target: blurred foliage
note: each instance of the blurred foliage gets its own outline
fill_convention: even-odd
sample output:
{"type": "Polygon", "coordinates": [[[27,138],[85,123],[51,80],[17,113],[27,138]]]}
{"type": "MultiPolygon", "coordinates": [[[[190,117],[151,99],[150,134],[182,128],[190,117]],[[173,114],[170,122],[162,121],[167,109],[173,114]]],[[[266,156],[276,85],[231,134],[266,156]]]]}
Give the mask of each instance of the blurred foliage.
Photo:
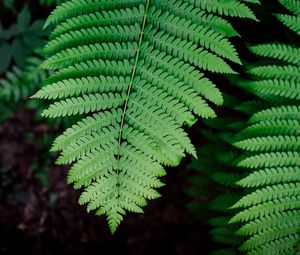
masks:
{"type": "MultiPolygon", "coordinates": [[[[49,33],[50,29],[43,29],[45,18],[58,1],[52,0],[41,0],[34,4],[30,1],[8,0],[0,1],[0,66],[0,124],[5,122],[9,118],[13,118],[16,111],[20,108],[25,108],[30,109],[34,112],[42,111],[46,106],[46,102],[38,102],[34,100],[29,100],[30,96],[42,86],[43,82],[48,77],[48,72],[38,68],[44,59],[43,51],[42,51],[49,33]]],[[[48,184],[46,180],[50,164],[52,160],[48,152],[52,142],[53,138],[51,134],[46,136],[38,134],[33,131],[27,131],[24,135],[24,139],[30,143],[34,141],[40,149],[40,154],[32,164],[31,169],[44,185],[48,184]]],[[[52,121],[50,125],[56,129],[61,123],[57,121],[52,121]]],[[[33,118],[36,124],[40,122],[39,114],[35,114],[33,118]]],[[[3,178],[6,172],[0,172],[3,178]]],[[[5,169],[5,166],[0,166],[1,169],[5,169]]]]}
{"type": "MultiPolygon", "coordinates": [[[[45,19],[57,3],[63,2],[60,0],[45,0],[33,1],[5,0],[0,2],[0,102],[0,125],[10,118],[14,118],[16,111],[20,108],[24,108],[33,111],[32,117],[35,123],[33,127],[44,121],[40,116],[40,112],[47,107],[47,102],[43,101],[30,99],[30,96],[40,89],[49,74],[49,72],[39,68],[44,59],[43,48],[50,31],[50,29],[43,29],[45,19]]],[[[44,186],[47,186],[47,178],[49,171],[49,167],[53,161],[49,151],[54,138],[52,134],[40,134],[36,132],[33,130],[25,131],[24,138],[28,143],[37,144],[39,149],[39,154],[31,166],[31,170],[44,186]]],[[[61,126],[65,127],[72,124],[74,120],[66,120],[52,119],[47,121],[47,124],[51,129],[56,130],[61,126]]],[[[6,172],[10,170],[9,166],[0,166],[0,179],[7,180],[0,183],[1,186],[10,181],[5,177],[9,176],[6,172]]]]}
{"type": "MultiPolygon", "coordinates": [[[[0,5],[1,7],[1,3],[5,9],[15,10],[15,7],[18,3],[23,2],[24,4],[24,1],[16,0],[3,0],[2,4],[0,1],[0,5]]],[[[44,7],[45,6],[49,7],[51,6],[55,6],[53,5],[58,4],[62,2],[62,0],[40,0],[38,1],[40,5],[40,6],[44,7]]]]}
{"type": "Polygon", "coordinates": [[[51,6],[55,4],[61,4],[59,3],[63,2],[63,0],[39,0],[39,3],[43,6],[51,6]]]}
{"type": "Polygon", "coordinates": [[[31,14],[28,8],[24,7],[18,15],[16,23],[11,24],[7,29],[3,28],[1,21],[0,24],[0,53],[1,57],[0,62],[0,75],[6,72],[12,63],[23,69],[25,65],[25,59],[33,53],[35,49],[42,48],[45,42],[45,39],[49,32],[48,30],[43,30],[42,28],[45,20],[39,19],[31,22],[31,14]]]}
{"type": "Polygon", "coordinates": [[[15,110],[19,105],[22,100],[27,98],[36,90],[41,86],[42,82],[46,79],[47,75],[45,71],[38,68],[42,61],[43,57],[39,49],[32,52],[30,56],[25,59],[25,65],[23,69],[16,64],[12,66],[12,67],[5,71],[3,78],[0,78],[0,106],[6,109],[0,117],[0,121],[2,121],[13,114],[15,110]]]}
{"type": "Polygon", "coordinates": [[[8,22],[7,19],[0,20],[0,98],[0,106],[2,110],[0,116],[0,122],[11,116],[22,101],[27,98],[42,85],[42,82],[47,76],[46,72],[38,68],[44,57],[42,53],[42,49],[50,30],[43,30],[44,19],[39,18],[33,19],[29,8],[25,5],[20,11],[15,8],[15,1],[4,1],[3,3],[6,8],[5,13],[0,17],[16,17],[16,20],[11,19],[9,26],[5,28],[2,21],[8,22]],[[16,15],[13,13],[19,13],[16,15]]]}

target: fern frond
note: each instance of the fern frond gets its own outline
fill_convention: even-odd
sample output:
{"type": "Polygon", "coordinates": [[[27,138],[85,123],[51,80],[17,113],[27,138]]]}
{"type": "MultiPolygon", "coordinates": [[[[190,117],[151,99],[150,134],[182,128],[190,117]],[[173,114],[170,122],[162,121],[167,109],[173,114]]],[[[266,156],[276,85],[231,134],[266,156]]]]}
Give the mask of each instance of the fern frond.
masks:
{"type": "Polygon", "coordinates": [[[299,100],[300,98],[300,87],[299,83],[291,81],[273,79],[271,80],[254,81],[245,83],[246,89],[251,92],[262,98],[271,99],[276,102],[282,98],[286,100],[299,100]]]}
{"type": "Polygon", "coordinates": [[[112,128],[110,129],[102,129],[104,130],[100,134],[96,132],[92,133],[88,135],[84,136],[77,141],[74,142],[67,147],[60,156],[57,161],[57,163],[62,164],[66,164],[74,161],[80,158],[89,152],[95,150],[99,151],[100,144],[103,146],[113,143],[116,138],[116,130],[112,128]]]}
{"type": "Polygon", "coordinates": [[[52,149],[62,151],[57,163],[63,164],[68,163],[73,164],[67,181],[76,187],[85,189],[80,198],[80,204],[87,204],[88,211],[95,210],[98,215],[106,214],[113,233],[128,211],[140,213],[147,200],[160,197],[156,189],[162,185],[158,178],[165,174],[163,166],[177,166],[186,153],[196,157],[196,151],[183,127],[193,125],[198,117],[212,118],[217,116],[209,102],[220,106],[223,102],[222,95],[213,82],[204,76],[206,71],[223,74],[235,74],[228,61],[241,64],[237,51],[229,39],[238,34],[227,20],[214,14],[235,17],[256,19],[248,5],[237,0],[221,1],[178,0],[164,1],[118,0],[114,1],[102,0],[69,0],[58,6],[48,18],[46,26],[52,23],[55,27],[44,50],[48,57],[41,68],[57,70],[46,82],[46,86],[36,93],[33,98],[55,100],[42,114],[47,117],[61,117],[73,115],[82,115],[83,119],[72,126],[56,139],[52,149]]]}
{"type": "Polygon", "coordinates": [[[280,3],[286,8],[296,15],[300,15],[300,5],[299,1],[295,0],[279,0],[280,3]]]}
{"type": "Polygon", "coordinates": [[[96,94],[84,95],[81,97],[75,97],[60,101],[53,104],[46,110],[43,112],[43,116],[52,118],[57,117],[64,116],[68,116],[93,112],[97,111],[104,110],[111,108],[117,108],[123,104],[125,100],[126,95],[124,94],[102,93],[104,94],[96,94]]]}
{"type": "Polygon", "coordinates": [[[84,46],[84,45],[105,42],[115,42],[129,41],[127,42],[137,41],[141,32],[141,27],[137,24],[128,26],[122,25],[103,27],[95,27],[84,29],[77,31],[73,31],[65,33],[58,37],[48,42],[44,49],[44,52],[49,55],[53,55],[64,50],[74,47],[84,46]]]}
{"type": "Polygon", "coordinates": [[[277,240],[282,238],[287,237],[295,233],[299,228],[299,223],[294,226],[286,225],[282,226],[278,226],[272,229],[269,229],[269,231],[265,231],[261,232],[260,233],[255,235],[246,241],[240,248],[240,250],[245,251],[253,250],[254,249],[258,248],[262,245],[266,244],[274,240],[277,240]]]}
{"type": "Polygon", "coordinates": [[[255,123],[266,120],[290,120],[288,119],[296,120],[300,120],[300,106],[294,105],[290,105],[286,106],[284,105],[282,106],[272,107],[268,109],[259,112],[255,114],[250,118],[249,122],[251,123],[255,123]]]}
{"type": "MultiPolygon", "coordinates": [[[[222,244],[222,247],[229,247],[226,249],[221,249],[212,254],[238,254],[237,249],[230,249],[237,246],[242,242],[242,238],[236,235],[237,225],[228,225],[228,221],[234,214],[235,210],[229,209],[240,199],[241,195],[236,184],[236,182],[246,175],[242,171],[239,172],[236,166],[237,151],[230,143],[232,137],[232,133],[240,130],[243,125],[237,120],[230,117],[224,117],[222,118],[205,120],[204,123],[209,129],[209,131],[202,131],[203,135],[208,141],[206,146],[201,146],[198,152],[199,160],[194,160],[191,166],[197,170],[198,174],[191,181],[195,186],[196,192],[190,193],[193,196],[200,196],[204,193],[209,202],[205,204],[206,208],[202,209],[206,214],[214,217],[207,220],[213,229],[209,232],[213,241],[222,244]],[[205,211],[208,207],[209,211],[205,211]]],[[[225,108],[232,103],[238,102],[238,99],[231,97],[225,97],[225,108]]],[[[203,202],[194,202],[199,204],[200,209],[203,202]]]]}
{"type": "Polygon", "coordinates": [[[41,68],[48,69],[54,69],[66,67],[89,60],[99,59],[104,60],[116,60],[133,59],[136,53],[137,45],[135,42],[126,42],[121,43],[118,42],[114,43],[103,43],[101,44],[97,43],[89,45],[85,45],[66,49],[50,57],[44,62],[42,63],[41,68]]]}
{"type": "Polygon", "coordinates": [[[95,77],[100,71],[103,75],[111,77],[116,76],[129,76],[131,72],[130,63],[133,59],[129,60],[125,59],[121,61],[116,61],[110,60],[112,61],[97,59],[93,59],[95,60],[81,62],[69,67],[61,69],[61,70],[54,73],[51,77],[46,80],[46,84],[51,84],[56,83],[60,81],[68,80],[78,78],[80,78],[83,73],[85,77],[91,77],[89,76],[95,77]]]}
{"type": "Polygon", "coordinates": [[[275,78],[276,79],[289,81],[298,82],[300,81],[300,67],[292,65],[276,66],[278,65],[271,65],[269,66],[259,66],[253,67],[248,70],[248,73],[255,76],[266,79],[271,79],[275,78]]]}
{"type": "Polygon", "coordinates": [[[278,14],[276,15],[275,15],[284,25],[292,30],[299,35],[300,35],[300,16],[295,16],[284,14],[278,14]]]}
{"type": "Polygon", "coordinates": [[[257,137],[281,135],[284,136],[296,136],[299,134],[300,128],[300,123],[298,120],[290,119],[274,119],[276,120],[271,120],[261,121],[251,125],[248,127],[242,130],[237,136],[245,139],[246,138],[257,137]]]}
{"type": "Polygon", "coordinates": [[[33,98],[46,99],[61,99],[71,97],[78,96],[95,93],[121,92],[123,91],[126,84],[130,81],[130,77],[118,76],[108,77],[102,76],[94,77],[88,76],[83,78],[67,79],[47,86],[43,88],[34,95],[33,98]]]}
{"type": "Polygon", "coordinates": [[[217,13],[221,15],[226,15],[234,17],[248,18],[256,20],[256,18],[251,9],[244,4],[234,0],[225,1],[209,0],[190,0],[190,2],[194,4],[196,6],[208,11],[208,12],[217,13]]]}
{"type": "Polygon", "coordinates": [[[107,111],[96,113],[83,119],[75,124],[71,127],[67,129],[64,133],[57,137],[54,142],[51,150],[54,151],[63,150],[73,142],[79,139],[84,136],[101,129],[113,125],[114,123],[118,123],[121,119],[122,113],[121,109],[112,109],[111,111],[107,111]]]}
{"type": "Polygon", "coordinates": [[[282,166],[280,167],[289,166],[299,166],[300,164],[300,153],[295,151],[288,151],[286,152],[277,152],[263,153],[256,155],[248,157],[244,159],[238,163],[238,166],[243,167],[251,168],[272,167],[277,167],[282,166]]]}
{"type": "Polygon", "coordinates": [[[295,247],[295,243],[297,242],[299,238],[298,235],[291,235],[284,237],[274,240],[262,245],[256,249],[254,249],[248,252],[249,255],[257,255],[274,254],[278,255],[285,254],[292,255],[296,254],[297,251],[295,247]]]}
{"type": "Polygon", "coordinates": [[[157,2],[159,8],[166,11],[170,11],[176,15],[181,17],[190,19],[193,22],[198,23],[204,26],[206,26],[223,35],[228,37],[237,36],[238,34],[237,32],[229,22],[223,18],[220,17],[213,14],[209,14],[205,11],[194,7],[187,2],[174,0],[163,2],[165,1],[157,2]]]}
{"type": "MultiPolygon", "coordinates": [[[[254,46],[249,49],[258,56],[272,58],[276,65],[258,65],[250,68],[248,72],[254,79],[241,84],[244,88],[262,99],[265,103],[265,109],[259,110],[250,117],[248,126],[234,138],[233,145],[241,150],[240,160],[237,162],[237,166],[244,168],[249,174],[235,183],[245,188],[246,194],[230,208],[240,211],[233,216],[229,222],[241,224],[236,234],[245,236],[245,240],[240,247],[241,251],[247,255],[272,254],[276,255],[283,254],[298,254],[297,243],[299,236],[300,223],[299,200],[300,193],[299,178],[300,155],[299,124],[300,111],[299,104],[299,86],[300,48],[296,45],[273,43],[254,46]]],[[[300,0],[280,0],[278,1],[297,16],[286,14],[275,14],[279,21],[299,34],[299,16],[300,0]]]]}
{"type": "Polygon", "coordinates": [[[290,196],[292,197],[287,197],[276,199],[253,206],[238,213],[233,217],[231,218],[230,223],[242,222],[246,222],[260,218],[264,217],[267,215],[284,212],[289,210],[300,209],[300,203],[299,196],[290,196]]]}
{"type": "Polygon", "coordinates": [[[293,182],[299,182],[300,178],[300,171],[299,167],[280,167],[278,168],[267,168],[259,170],[257,170],[246,177],[238,181],[237,184],[243,187],[247,187],[248,188],[252,187],[256,187],[274,184],[286,183],[293,182]]]}
{"type": "MultiPolygon", "coordinates": [[[[223,59],[203,48],[200,48],[195,44],[189,41],[180,39],[163,33],[163,32],[152,33],[151,29],[146,35],[150,35],[146,38],[152,47],[161,51],[165,51],[172,56],[176,58],[180,58],[183,57],[183,60],[202,69],[207,70],[212,72],[223,73],[235,73],[232,69],[223,59]]],[[[147,49],[148,52],[151,49],[147,49]]]]}
{"type": "Polygon", "coordinates": [[[238,148],[249,151],[257,151],[261,152],[266,151],[299,151],[300,147],[300,138],[296,136],[283,136],[279,135],[277,136],[273,136],[257,137],[239,141],[233,144],[238,148]]]}
{"type": "Polygon", "coordinates": [[[282,226],[295,226],[300,224],[300,214],[299,210],[291,210],[293,211],[289,211],[282,213],[278,213],[267,215],[266,217],[252,221],[241,227],[237,232],[238,235],[249,236],[247,235],[252,235],[256,234],[260,232],[266,231],[275,227],[282,226]]]}
{"type": "Polygon", "coordinates": [[[43,60],[43,56],[41,55],[40,50],[36,50],[32,56],[26,58],[25,65],[24,69],[22,69],[17,66],[13,66],[10,70],[6,72],[5,77],[0,79],[0,99],[4,102],[15,102],[19,101],[28,97],[35,91],[40,88],[42,81],[47,78],[48,73],[43,70],[37,70],[37,67],[41,64],[43,60]]]}
{"type": "Polygon", "coordinates": [[[68,19],[81,15],[92,13],[99,11],[103,11],[115,9],[120,9],[126,7],[130,8],[131,7],[135,7],[145,3],[143,0],[130,0],[125,2],[121,0],[117,0],[112,3],[106,0],[95,0],[91,2],[87,0],[70,0],[58,6],[49,16],[45,25],[46,27],[50,24],[57,24],[68,19]]]}
{"type": "Polygon", "coordinates": [[[263,203],[264,202],[270,201],[281,198],[286,197],[294,196],[300,193],[300,183],[283,183],[285,184],[280,184],[272,186],[268,186],[259,190],[257,190],[245,196],[232,206],[232,208],[245,207],[247,207],[263,203]]]}
{"type": "Polygon", "coordinates": [[[284,44],[262,44],[264,45],[259,45],[250,47],[249,49],[255,54],[263,57],[267,57],[275,59],[284,61],[288,63],[293,64],[300,65],[300,49],[296,47],[284,44]]]}
{"type": "Polygon", "coordinates": [[[143,17],[144,13],[144,7],[145,6],[141,5],[136,7],[130,8],[126,8],[111,10],[107,10],[100,12],[93,12],[86,14],[72,17],[67,19],[62,23],[58,24],[54,31],[50,34],[50,39],[53,39],[67,32],[69,32],[97,26],[117,25],[121,23],[125,25],[129,25],[139,23],[143,17]]]}

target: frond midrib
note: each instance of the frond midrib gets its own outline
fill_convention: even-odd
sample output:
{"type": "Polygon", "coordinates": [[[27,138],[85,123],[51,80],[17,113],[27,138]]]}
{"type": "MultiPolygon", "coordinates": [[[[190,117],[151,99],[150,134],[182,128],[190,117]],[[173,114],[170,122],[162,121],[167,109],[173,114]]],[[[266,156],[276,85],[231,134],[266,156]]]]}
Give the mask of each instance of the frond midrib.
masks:
{"type": "MultiPolygon", "coordinates": [[[[139,38],[138,45],[136,52],[136,54],[132,71],[130,82],[128,86],[127,93],[125,99],[122,116],[121,119],[119,132],[118,137],[118,151],[117,158],[118,166],[116,170],[117,176],[119,176],[120,169],[120,165],[121,149],[123,137],[123,130],[125,122],[125,118],[128,107],[129,98],[131,94],[132,90],[133,82],[136,75],[137,67],[140,55],[141,47],[143,40],[147,19],[147,15],[149,8],[150,4],[150,0],[146,0],[146,5],[143,17],[142,25],[141,26],[141,30],[139,38]]],[[[120,182],[118,177],[117,179],[118,197],[120,197],[119,191],[120,182]]]]}

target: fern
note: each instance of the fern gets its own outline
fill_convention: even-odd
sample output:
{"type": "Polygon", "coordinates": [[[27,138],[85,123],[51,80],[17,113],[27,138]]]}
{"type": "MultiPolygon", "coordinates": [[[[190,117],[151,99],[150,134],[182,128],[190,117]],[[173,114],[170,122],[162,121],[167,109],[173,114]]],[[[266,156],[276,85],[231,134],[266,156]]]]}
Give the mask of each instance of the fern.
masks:
{"type": "Polygon", "coordinates": [[[300,4],[298,0],[279,0],[279,1],[281,4],[295,15],[298,16],[300,15],[300,9],[299,11],[300,5],[300,4]]]}
{"type": "Polygon", "coordinates": [[[0,105],[5,111],[1,114],[0,121],[3,121],[9,117],[21,103],[36,91],[41,88],[41,85],[44,79],[46,79],[48,72],[43,70],[39,70],[38,67],[42,62],[44,58],[40,51],[42,51],[37,49],[33,51],[31,56],[27,57],[25,60],[25,67],[21,68],[16,65],[12,66],[10,70],[6,71],[4,77],[0,79],[0,105]]]}
{"type": "Polygon", "coordinates": [[[238,254],[237,248],[243,239],[235,233],[239,229],[237,224],[227,224],[237,211],[237,209],[229,209],[241,198],[242,194],[236,183],[246,175],[237,167],[235,163],[238,151],[231,143],[232,135],[241,129],[240,125],[241,121],[232,106],[239,103],[238,99],[224,94],[224,117],[219,117],[216,119],[205,120],[204,126],[209,130],[202,131],[202,135],[206,138],[207,144],[201,146],[198,152],[199,160],[194,160],[191,167],[198,172],[189,179],[192,183],[194,189],[197,189],[198,193],[191,193],[198,205],[195,212],[191,207],[192,213],[201,216],[201,220],[211,225],[211,230],[209,233],[214,242],[221,244],[220,248],[211,254],[238,254]],[[203,197],[208,200],[206,203],[198,200],[198,196],[203,199],[203,197]],[[229,118],[226,116],[236,116],[229,118]]]}
{"type": "Polygon", "coordinates": [[[43,57],[39,51],[40,50],[36,50],[31,56],[26,58],[25,63],[25,67],[26,68],[22,69],[17,66],[13,66],[10,71],[5,72],[5,78],[0,79],[0,86],[1,90],[0,95],[0,100],[6,102],[11,102],[9,101],[17,102],[23,99],[28,97],[35,91],[40,87],[40,85],[47,76],[47,72],[41,70],[37,70],[37,67],[43,62],[43,57]]]}
{"type": "Polygon", "coordinates": [[[275,120],[275,121],[280,120],[294,120],[298,121],[300,120],[300,116],[299,112],[300,110],[300,106],[296,105],[284,105],[282,106],[275,106],[268,109],[263,110],[259,112],[258,112],[251,117],[249,121],[251,123],[257,123],[264,120],[272,121],[275,120]]]}
{"type": "Polygon", "coordinates": [[[256,187],[274,184],[294,182],[299,182],[300,178],[300,176],[299,167],[279,167],[277,168],[266,168],[259,170],[257,170],[246,177],[238,181],[237,184],[244,187],[256,187]]]}
{"type": "MultiPolygon", "coordinates": [[[[236,164],[250,173],[236,183],[246,189],[246,194],[232,206],[235,210],[239,207],[240,211],[231,218],[230,223],[241,224],[237,234],[245,237],[245,242],[240,246],[240,250],[246,254],[252,255],[267,254],[300,254],[296,244],[299,239],[300,218],[299,207],[300,186],[299,177],[300,155],[299,126],[300,122],[299,93],[299,79],[300,55],[299,46],[273,43],[250,47],[251,51],[259,56],[271,58],[275,61],[269,65],[262,65],[251,67],[249,71],[254,80],[241,83],[243,88],[265,101],[267,105],[264,109],[253,114],[248,123],[248,127],[239,132],[233,141],[233,145],[242,151],[242,155],[236,164]]],[[[275,15],[281,22],[299,34],[299,12],[300,2],[296,0],[279,0],[283,5],[293,13],[292,15],[282,14],[275,15]]]]}
{"type": "MultiPolygon", "coordinates": [[[[196,156],[196,151],[183,127],[193,125],[198,117],[211,118],[217,116],[208,101],[218,105],[223,103],[222,97],[214,83],[204,76],[204,71],[227,74],[235,73],[228,62],[241,63],[236,50],[228,38],[238,34],[227,20],[217,15],[255,19],[253,12],[246,4],[236,0],[224,1],[173,0],[169,1],[132,0],[128,1],[86,0],[69,0],[58,6],[48,18],[46,25],[54,24],[55,28],[45,49],[48,58],[41,66],[47,69],[59,70],[46,81],[46,86],[34,95],[34,98],[56,100],[43,114],[46,118],[81,115],[83,119],[68,129],[54,141],[53,150],[61,150],[58,163],[73,163],[69,173],[68,181],[78,188],[83,186],[84,190],[80,198],[80,204],[87,204],[89,210],[96,210],[97,215],[106,215],[112,232],[114,232],[128,211],[140,213],[147,200],[159,197],[159,193],[155,189],[162,185],[158,178],[166,173],[162,166],[177,166],[186,153],[196,156]]],[[[243,1],[255,3],[258,1],[243,1]]]]}
{"type": "Polygon", "coordinates": [[[300,17],[291,15],[281,14],[276,15],[276,16],[283,24],[291,29],[296,33],[299,35],[300,35],[300,17]]]}
{"type": "Polygon", "coordinates": [[[277,43],[274,43],[270,44],[264,44],[250,47],[250,49],[253,53],[263,57],[268,57],[283,61],[287,63],[292,64],[299,65],[300,63],[300,49],[296,47],[295,46],[277,43]]]}

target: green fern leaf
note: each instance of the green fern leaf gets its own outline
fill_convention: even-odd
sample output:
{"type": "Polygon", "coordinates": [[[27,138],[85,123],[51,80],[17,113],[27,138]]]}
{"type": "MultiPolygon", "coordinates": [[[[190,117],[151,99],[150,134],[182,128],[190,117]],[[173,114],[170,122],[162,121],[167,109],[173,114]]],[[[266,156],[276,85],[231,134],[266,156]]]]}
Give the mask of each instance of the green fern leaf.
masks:
{"type": "Polygon", "coordinates": [[[278,14],[276,15],[275,15],[283,24],[292,30],[299,35],[300,35],[300,16],[295,16],[283,14],[278,14]]]}
{"type": "Polygon", "coordinates": [[[271,120],[261,121],[249,126],[241,131],[237,136],[245,139],[246,138],[265,136],[273,136],[277,135],[290,136],[296,136],[299,134],[300,128],[300,123],[298,120],[288,119],[274,119],[276,120],[271,120]]]}
{"type": "Polygon", "coordinates": [[[272,65],[268,66],[259,66],[250,68],[248,71],[249,74],[256,76],[260,78],[271,79],[275,78],[276,79],[283,80],[287,80],[295,82],[299,82],[300,80],[300,67],[299,67],[292,65],[287,65],[281,66],[272,65]]]}
{"type": "Polygon", "coordinates": [[[238,230],[237,233],[239,235],[247,236],[256,234],[260,232],[266,231],[275,227],[280,226],[289,226],[287,225],[295,226],[300,224],[300,214],[299,210],[296,210],[292,211],[288,211],[283,213],[273,214],[267,215],[266,217],[249,222],[238,230]]]}
{"type": "Polygon", "coordinates": [[[252,11],[245,4],[232,0],[227,1],[207,0],[191,0],[190,2],[194,3],[196,7],[199,7],[213,13],[217,13],[221,15],[226,15],[236,17],[248,18],[256,20],[256,18],[252,11]]]}
{"type": "Polygon", "coordinates": [[[249,187],[247,188],[253,187],[266,186],[264,185],[276,184],[292,182],[298,182],[300,179],[300,171],[299,167],[280,167],[278,168],[267,168],[259,170],[257,170],[246,177],[238,181],[237,184],[243,187],[249,187]]]}
{"type": "Polygon", "coordinates": [[[286,197],[294,196],[300,193],[300,183],[283,183],[285,184],[280,184],[272,186],[268,186],[259,190],[257,190],[245,196],[232,206],[232,208],[245,207],[247,207],[263,203],[264,202],[270,201],[281,198],[286,197]]]}
{"type": "Polygon", "coordinates": [[[252,151],[257,151],[261,152],[266,151],[299,151],[300,147],[300,138],[296,136],[282,136],[278,135],[280,136],[275,136],[257,137],[244,140],[234,143],[234,145],[238,148],[245,150],[252,151]]]}
{"type": "Polygon", "coordinates": [[[233,217],[231,218],[230,223],[242,222],[246,222],[260,218],[264,217],[267,215],[284,212],[289,210],[300,209],[300,203],[299,196],[294,196],[290,197],[287,197],[276,199],[253,206],[238,213],[233,217]]]}
{"type": "Polygon", "coordinates": [[[244,159],[238,163],[238,166],[243,167],[254,168],[267,167],[277,167],[282,166],[280,167],[289,166],[299,166],[300,164],[300,153],[295,151],[288,151],[286,152],[277,152],[263,153],[256,155],[248,157],[244,159]]]}
{"type": "Polygon", "coordinates": [[[266,80],[249,82],[245,83],[246,89],[253,93],[262,98],[269,99],[276,102],[279,97],[279,101],[281,98],[289,100],[299,100],[300,98],[300,90],[299,83],[293,82],[294,81],[281,80],[274,79],[270,80],[266,80]]]}
{"type": "Polygon", "coordinates": [[[268,231],[262,232],[258,234],[255,235],[246,241],[240,248],[240,250],[245,251],[252,250],[260,247],[260,246],[270,242],[271,241],[279,239],[290,236],[291,235],[296,232],[299,228],[299,223],[298,226],[290,226],[288,225],[276,227],[268,231]]]}
{"type": "Polygon", "coordinates": [[[223,98],[213,82],[203,74],[207,71],[226,74],[235,74],[228,61],[241,64],[236,50],[229,38],[238,34],[229,22],[215,14],[234,17],[255,19],[254,14],[246,4],[236,0],[222,1],[177,0],[165,1],[118,0],[114,1],[102,0],[68,0],[57,7],[48,18],[46,26],[51,24],[55,26],[45,50],[48,58],[40,67],[57,71],[46,81],[46,85],[32,97],[54,101],[42,114],[47,117],[61,117],[73,115],[82,115],[82,119],[67,130],[55,140],[52,151],[60,150],[59,164],[72,164],[67,181],[74,184],[75,188],[84,188],[79,203],[87,205],[88,211],[95,210],[97,215],[106,215],[112,232],[114,232],[128,211],[141,213],[147,200],[160,197],[156,189],[163,185],[158,178],[166,173],[162,166],[177,166],[186,153],[196,157],[196,151],[183,127],[193,125],[199,117],[213,119],[216,115],[209,102],[219,105],[223,104],[223,98]]]}
{"type": "MultiPolygon", "coordinates": [[[[243,253],[257,255],[262,254],[298,254],[297,241],[299,237],[300,222],[299,201],[299,173],[300,159],[299,120],[300,114],[299,101],[299,84],[300,50],[299,46],[275,43],[254,46],[249,49],[258,56],[271,58],[277,65],[258,65],[250,68],[248,72],[253,76],[253,80],[241,83],[242,87],[259,97],[265,102],[264,109],[258,109],[249,120],[248,126],[233,139],[233,145],[242,151],[236,166],[246,169],[248,175],[235,183],[245,188],[246,194],[235,203],[231,208],[239,211],[228,222],[241,224],[236,234],[245,236],[245,240],[239,248],[243,253]]],[[[299,14],[300,2],[296,0],[279,0],[281,4],[294,14],[279,14],[275,15],[281,22],[299,35],[299,14]]]]}
{"type": "Polygon", "coordinates": [[[255,114],[250,118],[249,122],[252,123],[256,123],[265,120],[290,120],[288,119],[296,120],[300,120],[300,106],[294,105],[288,106],[282,105],[284,106],[279,106],[270,108],[259,112],[255,114]]]}
{"type": "Polygon", "coordinates": [[[275,254],[277,255],[282,254],[291,255],[298,254],[296,248],[295,249],[295,244],[298,240],[299,239],[298,235],[288,235],[290,236],[283,237],[269,242],[259,246],[259,247],[248,252],[249,255],[256,255],[275,254]]]}
{"type": "Polygon", "coordinates": [[[284,61],[288,63],[293,64],[300,65],[300,49],[295,47],[284,44],[266,44],[262,45],[254,46],[250,47],[251,51],[259,56],[272,58],[284,61]]]}
{"type": "Polygon", "coordinates": [[[292,12],[296,15],[300,15],[300,5],[299,1],[295,0],[279,0],[280,3],[286,8],[292,12]]]}

